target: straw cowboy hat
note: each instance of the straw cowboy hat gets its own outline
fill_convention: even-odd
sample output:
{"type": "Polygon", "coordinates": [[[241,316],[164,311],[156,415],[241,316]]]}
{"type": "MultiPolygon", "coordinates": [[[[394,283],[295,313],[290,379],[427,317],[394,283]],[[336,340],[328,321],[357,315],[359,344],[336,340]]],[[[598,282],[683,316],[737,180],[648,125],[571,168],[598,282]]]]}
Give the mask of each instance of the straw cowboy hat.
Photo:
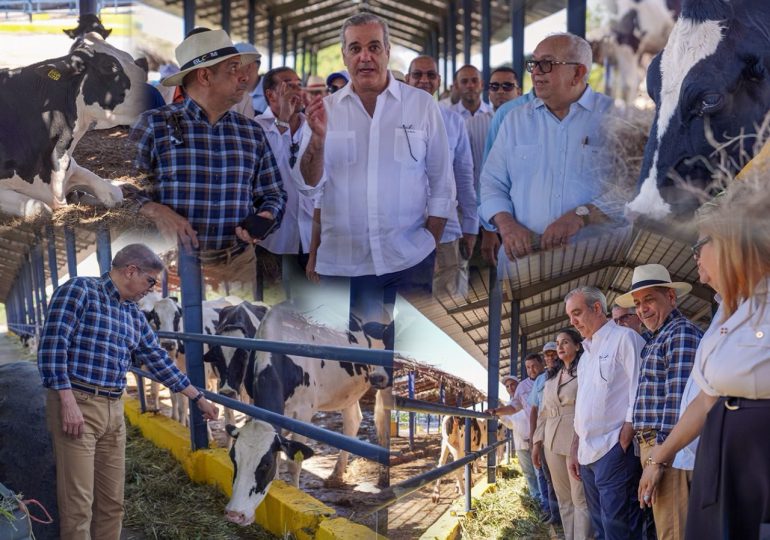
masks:
{"type": "Polygon", "coordinates": [[[236,49],[227,33],[223,30],[210,30],[190,35],[175,50],[176,58],[180,68],[179,72],[163,79],[160,83],[164,86],[177,86],[181,84],[185,76],[193,70],[214,65],[235,56],[240,56],[242,64],[249,64],[261,58],[258,52],[241,53],[236,49]]]}
{"type": "Polygon", "coordinates": [[[634,300],[631,293],[653,287],[664,287],[674,289],[679,297],[686,295],[693,289],[691,284],[683,282],[672,282],[668,270],[663,266],[659,264],[647,264],[635,268],[633,273],[631,289],[625,294],[618,297],[615,301],[617,305],[626,308],[634,307],[634,300]]]}

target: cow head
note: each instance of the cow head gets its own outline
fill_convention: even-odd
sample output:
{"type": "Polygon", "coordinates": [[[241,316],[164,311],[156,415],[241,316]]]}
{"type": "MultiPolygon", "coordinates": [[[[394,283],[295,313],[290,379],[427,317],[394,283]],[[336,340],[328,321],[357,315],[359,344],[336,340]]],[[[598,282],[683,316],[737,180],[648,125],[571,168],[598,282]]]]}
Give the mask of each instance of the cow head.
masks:
{"type": "Polygon", "coordinates": [[[268,423],[258,420],[250,420],[239,429],[231,425],[226,426],[227,433],[235,439],[229,454],[234,468],[232,496],[226,507],[226,520],[245,527],[253,522],[256,509],[265,497],[270,484],[276,476],[279,451],[283,451],[289,459],[300,460],[313,456],[313,450],[301,443],[292,441],[283,437],[268,423]]]}
{"type": "MultiPolygon", "coordinates": [[[[182,320],[182,309],[179,305],[177,299],[172,297],[167,297],[159,300],[154,304],[153,310],[150,315],[153,324],[158,332],[179,332],[183,331],[182,320]]],[[[159,343],[170,355],[176,351],[183,352],[181,344],[178,340],[166,338],[162,338],[159,343]]]]}
{"type": "Polygon", "coordinates": [[[86,126],[95,123],[97,129],[104,129],[120,125],[130,125],[146,107],[146,71],[141,68],[127,52],[118,49],[108,43],[97,33],[91,32],[75,42],[69,55],[65,60],[70,70],[85,73],[78,101],[78,117],[82,117],[86,126]]]}
{"type": "MultiPolygon", "coordinates": [[[[372,348],[373,340],[381,341],[385,349],[390,350],[394,350],[395,341],[394,330],[394,323],[392,322],[386,325],[379,322],[370,322],[364,323],[361,318],[351,313],[349,318],[348,341],[352,344],[372,348]]],[[[392,368],[388,368],[377,366],[368,366],[369,374],[369,381],[375,389],[383,389],[392,385],[392,368]]]]}
{"type": "Polygon", "coordinates": [[[712,188],[713,172],[720,171],[732,176],[753,153],[757,128],[770,108],[770,37],[765,22],[770,19],[770,4],[762,0],[737,0],[730,2],[719,0],[694,0],[686,3],[664,49],[649,66],[647,88],[656,105],[656,116],[645,151],[639,193],[627,208],[631,214],[660,219],[670,215],[690,212],[699,205],[699,198],[708,197],[712,188]]]}

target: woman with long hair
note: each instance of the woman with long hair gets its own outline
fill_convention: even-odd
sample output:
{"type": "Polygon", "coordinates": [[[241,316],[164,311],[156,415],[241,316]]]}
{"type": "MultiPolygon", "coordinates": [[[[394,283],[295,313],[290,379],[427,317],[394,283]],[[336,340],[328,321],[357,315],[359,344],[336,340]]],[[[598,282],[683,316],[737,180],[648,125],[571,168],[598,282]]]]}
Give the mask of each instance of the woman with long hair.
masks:
{"type": "Polygon", "coordinates": [[[568,471],[567,462],[574,434],[574,410],[578,384],[577,375],[577,367],[582,351],[582,338],[574,329],[564,329],[558,333],[556,340],[558,359],[548,373],[544,388],[534,439],[533,457],[537,457],[535,465],[539,467],[539,446],[544,446],[546,462],[550,471],[557,499],[566,540],[582,540],[593,537],[590,519],[582,483],[571,476],[568,471]]]}
{"type": "Polygon", "coordinates": [[[753,540],[763,537],[770,522],[770,365],[770,214],[766,184],[734,182],[717,206],[702,216],[699,225],[699,240],[693,247],[701,276],[708,275],[710,284],[721,297],[721,306],[711,330],[701,339],[691,377],[700,389],[664,443],[654,449],[646,464],[639,488],[639,501],[649,504],[655,500],[657,483],[677,452],[699,435],[687,519],[685,538],[689,540],[730,539],[753,540]]]}

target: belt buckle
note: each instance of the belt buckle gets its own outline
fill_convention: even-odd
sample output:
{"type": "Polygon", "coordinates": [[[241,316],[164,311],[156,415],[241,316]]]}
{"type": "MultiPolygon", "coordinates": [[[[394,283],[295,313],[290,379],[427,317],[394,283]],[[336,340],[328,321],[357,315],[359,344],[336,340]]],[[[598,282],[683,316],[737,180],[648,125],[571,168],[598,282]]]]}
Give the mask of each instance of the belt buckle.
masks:
{"type": "Polygon", "coordinates": [[[724,403],[725,408],[731,411],[739,410],[740,409],[740,405],[735,405],[731,404],[731,401],[735,400],[737,402],[738,398],[736,398],[730,397],[725,400],[724,403]]]}

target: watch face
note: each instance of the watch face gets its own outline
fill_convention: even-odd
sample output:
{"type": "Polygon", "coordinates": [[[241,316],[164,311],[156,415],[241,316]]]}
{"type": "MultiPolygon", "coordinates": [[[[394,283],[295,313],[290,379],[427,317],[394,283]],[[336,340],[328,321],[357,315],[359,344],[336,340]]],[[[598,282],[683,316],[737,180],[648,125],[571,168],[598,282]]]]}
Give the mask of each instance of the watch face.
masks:
{"type": "Polygon", "coordinates": [[[586,216],[590,214],[590,210],[585,206],[579,206],[575,209],[575,213],[579,216],[586,216]]]}

